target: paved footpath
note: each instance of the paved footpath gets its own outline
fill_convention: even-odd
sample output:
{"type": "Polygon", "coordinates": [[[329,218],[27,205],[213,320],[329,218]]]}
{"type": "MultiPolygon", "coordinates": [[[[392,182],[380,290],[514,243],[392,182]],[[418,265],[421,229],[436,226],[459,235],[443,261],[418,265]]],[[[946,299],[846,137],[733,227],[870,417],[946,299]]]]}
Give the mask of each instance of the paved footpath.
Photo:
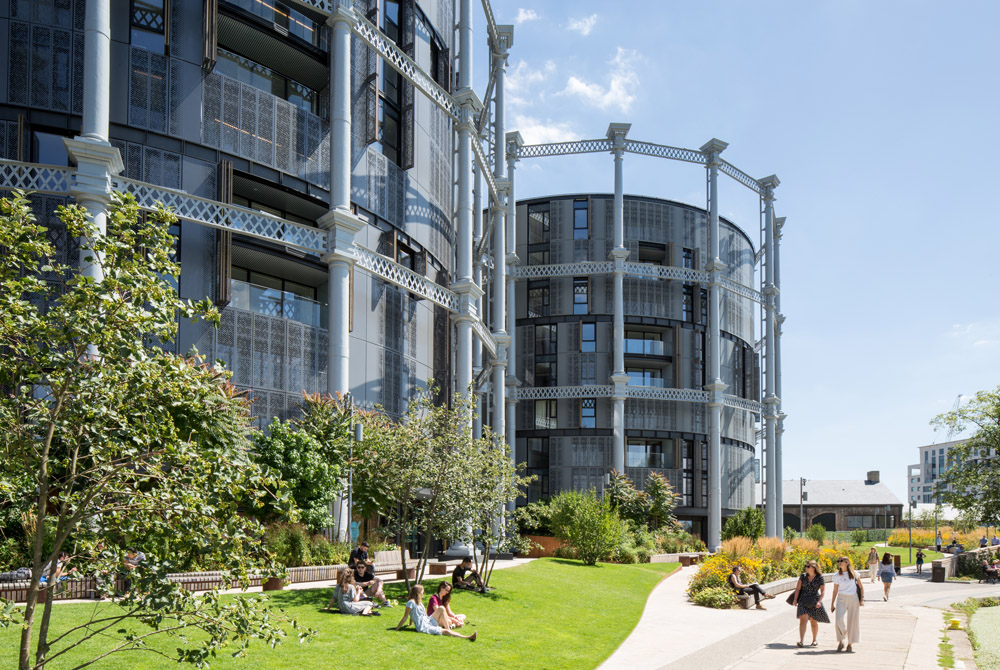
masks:
{"type": "MultiPolygon", "coordinates": [[[[851,654],[836,652],[836,635],[832,624],[820,624],[817,648],[798,648],[798,622],[791,607],[784,602],[785,594],[764,602],[767,610],[716,610],[696,606],[687,600],[685,588],[698,567],[692,565],[664,581],[652,592],[637,628],[599,670],[655,670],[730,669],[734,670],[860,668],[867,670],[921,670],[938,668],[937,658],[944,625],[942,610],[969,597],[1000,596],[1000,586],[958,583],[936,584],[929,582],[929,571],[919,578],[911,567],[904,570],[904,575],[893,584],[890,602],[882,602],[882,584],[864,581],[867,598],[862,611],[862,639],[851,654]]],[[[956,659],[973,657],[964,632],[952,635],[956,659]]],[[[833,587],[828,585],[825,605],[828,609],[833,587]]],[[[955,668],[972,667],[970,663],[956,660],[955,668]]],[[[807,629],[806,643],[811,642],[811,632],[807,629]]]]}

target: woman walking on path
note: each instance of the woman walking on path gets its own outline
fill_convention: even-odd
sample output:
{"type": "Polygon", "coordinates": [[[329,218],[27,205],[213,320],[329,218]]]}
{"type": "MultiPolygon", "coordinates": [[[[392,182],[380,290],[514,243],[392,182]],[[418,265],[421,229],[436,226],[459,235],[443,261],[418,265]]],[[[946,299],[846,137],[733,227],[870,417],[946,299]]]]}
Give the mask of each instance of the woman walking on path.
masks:
{"type": "Polygon", "coordinates": [[[859,609],[864,603],[864,592],[860,580],[853,571],[849,557],[842,556],[837,561],[838,571],[833,577],[832,581],[834,585],[832,600],[831,611],[836,613],[836,622],[835,626],[838,643],[837,652],[843,651],[846,640],[846,650],[851,653],[853,644],[860,641],[860,632],[859,609]]]}
{"type": "Polygon", "coordinates": [[[925,557],[924,553],[922,549],[918,549],[916,556],[916,562],[917,574],[922,574],[922,568],[924,561],[924,557],[925,557]]]}
{"type": "Polygon", "coordinates": [[[870,582],[875,583],[877,578],[879,559],[877,551],[874,546],[872,546],[867,560],[870,575],[870,582]]]}
{"type": "Polygon", "coordinates": [[[800,639],[796,646],[803,647],[807,623],[811,624],[812,640],[810,646],[817,647],[818,623],[831,623],[823,605],[823,600],[825,592],[825,582],[816,560],[808,560],[805,569],[798,582],[793,597],[792,604],[797,606],[796,614],[799,620],[799,629],[800,639]]]}
{"type": "Polygon", "coordinates": [[[884,589],[884,601],[888,600],[891,585],[896,576],[892,556],[889,552],[885,552],[883,556],[881,564],[879,566],[879,573],[884,589]]]}

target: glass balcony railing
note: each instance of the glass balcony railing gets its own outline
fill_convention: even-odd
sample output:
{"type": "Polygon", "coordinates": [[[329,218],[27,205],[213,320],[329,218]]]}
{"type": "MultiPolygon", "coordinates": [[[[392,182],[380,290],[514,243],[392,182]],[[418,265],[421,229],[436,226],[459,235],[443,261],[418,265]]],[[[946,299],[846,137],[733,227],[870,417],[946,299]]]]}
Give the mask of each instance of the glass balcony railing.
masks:
{"type": "Polygon", "coordinates": [[[659,453],[629,453],[626,466],[632,468],[650,468],[665,469],[674,465],[672,463],[668,465],[665,454],[659,453]]]}
{"type": "Polygon", "coordinates": [[[659,388],[665,388],[665,380],[658,377],[653,377],[628,373],[628,385],[635,386],[641,386],[659,388]]]}
{"type": "Polygon", "coordinates": [[[644,355],[665,356],[665,346],[663,340],[635,339],[626,338],[624,352],[627,355],[644,355]]]}
{"type": "Polygon", "coordinates": [[[289,292],[231,279],[231,306],[257,313],[293,320],[310,326],[326,328],[327,306],[317,301],[289,292]]]}

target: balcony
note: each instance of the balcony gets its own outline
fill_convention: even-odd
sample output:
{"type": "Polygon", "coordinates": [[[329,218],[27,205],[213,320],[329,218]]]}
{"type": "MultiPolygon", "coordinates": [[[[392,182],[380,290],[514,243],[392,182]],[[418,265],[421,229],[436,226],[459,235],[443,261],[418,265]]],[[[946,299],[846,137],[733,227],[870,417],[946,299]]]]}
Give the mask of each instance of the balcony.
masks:
{"type": "Polygon", "coordinates": [[[662,340],[639,339],[625,338],[624,352],[626,356],[632,355],[666,356],[666,347],[662,340]]]}
{"type": "Polygon", "coordinates": [[[668,388],[665,382],[667,381],[660,377],[653,377],[639,373],[627,372],[628,376],[628,385],[631,386],[650,387],[655,388],[668,388]]]}
{"type": "Polygon", "coordinates": [[[260,314],[288,319],[313,327],[326,328],[327,306],[317,301],[289,292],[231,279],[231,306],[237,308],[260,314]]]}

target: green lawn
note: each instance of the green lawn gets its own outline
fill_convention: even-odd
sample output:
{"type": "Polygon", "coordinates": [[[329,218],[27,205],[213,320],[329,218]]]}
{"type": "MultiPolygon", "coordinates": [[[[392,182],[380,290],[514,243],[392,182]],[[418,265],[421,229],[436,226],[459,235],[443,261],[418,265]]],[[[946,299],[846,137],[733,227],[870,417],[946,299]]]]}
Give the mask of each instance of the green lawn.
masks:
{"type": "Polygon", "coordinates": [[[970,628],[974,631],[979,648],[976,652],[976,665],[981,670],[1000,670],[1000,607],[984,607],[976,610],[971,619],[970,628]]]}
{"type": "MultiPolygon", "coordinates": [[[[913,559],[909,558],[911,550],[907,547],[895,547],[875,546],[878,552],[880,557],[887,551],[892,554],[901,556],[901,566],[909,566],[915,564],[915,557],[918,547],[914,546],[912,551],[913,559]]],[[[924,549],[924,571],[930,571],[930,561],[942,558],[943,554],[930,550],[924,549]]],[[[878,542],[867,542],[860,545],[852,545],[853,548],[860,548],[867,554],[868,550],[878,542]]],[[[861,566],[862,570],[868,566],[861,566]]]]}
{"type": "MultiPolygon", "coordinates": [[[[273,651],[258,644],[244,660],[221,655],[211,668],[252,669],[363,668],[367,670],[430,667],[458,670],[465,668],[594,669],[615,650],[636,625],[651,589],[679,564],[600,565],[588,568],[577,561],[544,559],[496,572],[491,581],[496,590],[487,595],[459,591],[453,596],[452,610],[467,614],[471,623],[464,632],[478,631],[477,642],[417,634],[411,628],[403,632],[392,631],[404,611],[401,606],[383,611],[383,617],[353,617],[321,612],[331,594],[331,588],[273,593],[273,602],[286,610],[303,625],[320,631],[310,644],[299,645],[292,636],[273,651]]],[[[177,664],[147,651],[118,654],[90,667],[97,669],[175,669],[177,664]]],[[[54,607],[51,623],[54,634],[83,621],[95,610],[93,604],[67,604],[54,607]]],[[[48,667],[71,668],[110,645],[92,641],[48,667]]],[[[14,666],[19,630],[0,630],[0,667],[14,666]]],[[[176,639],[156,637],[151,646],[166,652],[178,647],[176,639]]],[[[405,602],[402,583],[388,586],[388,596],[405,602]]],[[[432,592],[438,582],[424,581],[428,592],[432,592]]]]}

